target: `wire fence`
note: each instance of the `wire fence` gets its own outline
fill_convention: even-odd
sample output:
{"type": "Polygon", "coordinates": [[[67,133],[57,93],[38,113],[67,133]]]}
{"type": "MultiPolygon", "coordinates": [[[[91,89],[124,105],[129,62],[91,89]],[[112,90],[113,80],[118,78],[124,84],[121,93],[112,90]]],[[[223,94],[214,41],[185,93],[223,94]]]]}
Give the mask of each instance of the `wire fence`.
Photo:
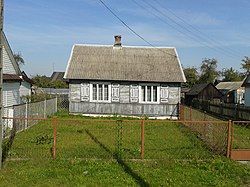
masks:
{"type": "MultiPolygon", "coordinates": [[[[173,160],[211,159],[214,153],[191,131],[178,121],[158,120],[127,120],[121,119],[115,120],[93,119],[68,119],[55,118],[45,120],[37,119],[37,125],[22,133],[17,134],[8,158],[11,159],[18,159],[22,160],[29,159],[46,159],[50,158],[63,159],[151,159],[175,159],[173,160]]],[[[13,137],[14,128],[17,131],[22,131],[22,127],[15,126],[12,130],[9,137],[13,137]]]]}
{"type": "Polygon", "coordinates": [[[26,129],[36,124],[37,124],[37,120],[33,120],[36,119],[45,119],[49,116],[51,116],[57,112],[57,98],[53,98],[53,99],[41,101],[42,102],[28,103],[20,105],[15,105],[11,107],[6,107],[4,108],[3,119],[3,138],[10,136],[10,133],[12,128],[16,128],[16,132],[18,132],[26,129]]]}
{"type": "Polygon", "coordinates": [[[233,123],[232,140],[232,149],[249,149],[250,151],[250,121],[234,121],[233,123]]]}
{"type": "Polygon", "coordinates": [[[208,114],[192,108],[190,107],[185,106],[181,106],[180,110],[182,114],[181,115],[181,119],[182,123],[192,131],[197,134],[197,135],[213,152],[218,154],[227,155],[229,151],[228,143],[229,133],[229,127],[232,123],[229,121],[223,121],[212,116],[208,114]]]}
{"type": "MultiPolygon", "coordinates": [[[[23,114],[18,118],[5,118],[4,122],[8,124],[11,119],[14,127],[10,128],[4,128],[6,150],[8,159],[42,159],[97,159],[152,159],[187,160],[203,160],[210,159],[217,154],[234,158],[232,150],[237,149],[250,149],[249,128],[250,122],[237,122],[214,120],[215,121],[196,120],[193,116],[198,116],[199,120],[201,115],[193,115],[194,110],[191,110],[192,114],[190,119],[190,109],[185,109],[188,114],[181,113],[179,121],[167,120],[130,119],[116,117],[118,119],[96,118],[66,117],[55,117],[47,119],[41,118],[26,118],[22,118],[23,114]],[[34,124],[38,124],[30,129],[34,124]],[[28,128],[30,130],[23,131],[28,128]],[[187,119],[182,119],[186,116],[187,119]],[[17,134],[15,132],[22,132],[17,134]]],[[[181,107],[179,111],[185,111],[181,107]]]]}

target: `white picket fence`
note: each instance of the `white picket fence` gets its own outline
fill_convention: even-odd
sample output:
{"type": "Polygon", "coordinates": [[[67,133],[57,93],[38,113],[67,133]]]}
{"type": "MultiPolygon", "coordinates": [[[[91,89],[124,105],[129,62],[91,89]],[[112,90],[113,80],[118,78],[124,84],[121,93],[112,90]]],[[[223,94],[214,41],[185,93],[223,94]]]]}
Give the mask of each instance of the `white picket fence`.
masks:
{"type": "Polygon", "coordinates": [[[34,119],[44,119],[56,113],[57,111],[57,98],[53,98],[53,99],[46,100],[39,102],[22,104],[9,107],[5,107],[3,111],[3,138],[4,138],[10,135],[9,134],[14,125],[15,125],[16,131],[18,132],[28,128],[38,123],[40,121],[34,119]]]}

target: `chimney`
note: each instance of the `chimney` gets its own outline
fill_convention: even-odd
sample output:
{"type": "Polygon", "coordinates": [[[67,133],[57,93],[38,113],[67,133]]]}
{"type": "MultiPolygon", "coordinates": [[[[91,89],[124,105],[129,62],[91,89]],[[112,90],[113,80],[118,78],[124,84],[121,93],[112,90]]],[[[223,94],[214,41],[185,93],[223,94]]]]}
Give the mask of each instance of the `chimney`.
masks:
{"type": "Polygon", "coordinates": [[[114,36],[115,40],[114,47],[121,47],[121,35],[118,35],[114,36]]]}

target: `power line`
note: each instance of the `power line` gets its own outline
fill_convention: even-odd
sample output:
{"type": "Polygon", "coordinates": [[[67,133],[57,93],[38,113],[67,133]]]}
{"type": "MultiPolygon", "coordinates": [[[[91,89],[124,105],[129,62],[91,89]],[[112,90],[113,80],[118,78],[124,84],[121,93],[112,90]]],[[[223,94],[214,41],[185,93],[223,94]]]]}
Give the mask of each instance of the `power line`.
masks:
{"type": "Polygon", "coordinates": [[[125,22],[109,7],[103,2],[105,1],[99,0],[100,3],[114,16],[127,28],[134,34],[140,38],[142,40],[152,47],[156,48],[156,49],[160,50],[165,53],[174,57],[175,57],[177,56],[170,53],[167,53],[167,52],[160,49],[155,46],[149,42],[143,37],[140,35],[134,30],[125,22]]]}
{"type": "MultiPolygon", "coordinates": [[[[179,16],[170,9],[166,7],[164,7],[165,10],[169,12],[178,19],[185,24],[198,33],[205,36],[203,37],[207,37],[203,39],[209,38],[208,39],[220,45],[222,45],[222,43],[218,41],[217,41],[208,35],[203,32],[198,28],[190,24],[181,17],[179,16]]],[[[230,52],[237,54],[238,56],[238,51],[232,49],[228,47],[227,46],[228,51],[232,51],[230,52]]],[[[163,5],[157,0],[153,0],[161,7],[163,7],[163,5]]]]}
{"type": "MultiPolygon", "coordinates": [[[[218,51],[220,49],[219,53],[220,52],[223,52],[225,55],[230,56],[234,58],[236,58],[237,57],[233,54],[227,51],[226,52],[224,48],[219,48],[218,46],[218,49],[211,46],[210,47],[211,43],[210,42],[209,46],[207,41],[200,41],[200,39],[203,40],[205,39],[200,36],[198,36],[195,34],[189,29],[185,27],[179,23],[177,22],[172,18],[167,15],[163,12],[158,9],[151,4],[145,1],[142,1],[158,13],[165,17],[176,25],[178,26],[189,33],[190,34],[185,33],[185,35],[202,44],[211,49],[218,51]]],[[[164,20],[159,16],[157,15],[158,18],[162,20],[164,20]]],[[[169,23],[165,20],[163,21],[169,25],[169,23]]],[[[147,12],[149,10],[144,7],[144,8],[147,12]]],[[[179,33],[180,31],[180,30],[175,28],[179,33]]],[[[135,0],[131,0],[134,2],[135,2],[135,0]]],[[[182,34],[184,33],[182,32],[181,32],[182,34]]],[[[137,4],[138,6],[138,3],[137,4]]]]}

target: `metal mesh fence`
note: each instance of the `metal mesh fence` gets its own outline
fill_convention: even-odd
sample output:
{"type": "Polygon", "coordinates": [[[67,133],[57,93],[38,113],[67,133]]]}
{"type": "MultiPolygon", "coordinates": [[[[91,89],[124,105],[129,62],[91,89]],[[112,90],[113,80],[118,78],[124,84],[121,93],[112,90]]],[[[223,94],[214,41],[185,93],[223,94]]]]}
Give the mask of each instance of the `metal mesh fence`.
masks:
{"type": "Polygon", "coordinates": [[[119,157],[126,159],[138,159],[142,158],[147,159],[207,159],[211,158],[214,153],[225,155],[227,150],[227,123],[221,122],[216,122],[211,126],[207,123],[202,122],[190,123],[188,122],[184,124],[178,121],[158,120],[110,120],[80,119],[72,120],[58,119],[56,127],[56,157],[62,159],[75,158],[98,159],[107,159],[119,157]],[[218,133],[218,128],[221,131],[218,133]]]}
{"type": "Polygon", "coordinates": [[[181,110],[182,114],[181,115],[182,119],[181,119],[183,124],[196,134],[212,151],[218,154],[226,155],[229,150],[228,149],[229,128],[229,124],[230,122],[220,120],[206,113],[190,107],[185,106],[181,106],[181,110]]]}
{"type": "Polygon", "coordinates": [[[26,131],[27,128],[23,125],[25,120],[26,119],[10,119],[13,121],[12,128],[10,128],[6,125],[7,119],[3,119],[5,127],[4,130],[3,153],[3,162],[7,159],[12,160],[28,160],[32,159],[37,160],[51,159],[52,151],[51,153],[52,147],[53,137],[52,132],[52,128],[50,120],[33,119],[33,120],[29,119],[29,121],[33,121],[32,124],[38,124],[26,131]]]}
{"type": "Polygon", "coordinates": [[[187,122],[183,122],[183,124],[192,130],[211,150],[215,153],[219,154],[226,155],[228,150],[227,148],[228,142],[228,130],[229,132],[228,125],[229,127],[228,122],[222,122],[224,121],[219,122],[213,121],[185,121],[187,122]]]}
{"type": "Polygon", "coordinates": [[[233,123],[232,140],[232,149],[248,149],[250,152],[250,121],[234,121],[233,123]]]}
{"type": "Polygon", "coordinates": [[[199,111],[201,110],[195,109],[187,106],[183,106],[182,104],[181,109],[182,107],[181,111],[183,112],[182,116],[183,114],[183,119],[181,120],[189,121],[193,121],[191,120],[196,121],[221,121],[221,120],[217,118],[212,116],[204,111],[199,111]]]}
{"type": "Polygon", "coordinates": [[[4,108],[3,121],[3,137],[6,137],[8,133],[6,132],[10,132],[13,127],[17,128],[17,132],[28,128],[38,123],[38,120],[33,120],[36,119],[40,119],[44,118],[44,119],[56,113],[57,111],[57,99],[55,98],[53,99],[47,100],[39,102],[33,103],[28,103],[20,105],[16,105],[11,107],[4,108]]]}
{"type": "Polygon", "coordinates": [[[69,110],[69,96],[65,94],[66,95],[57,95],[57,103],[58,111],[61,112],[68,112],[69,110]]]}
{"type": "MultiPolygon", "coordinates": [[[[219,121],[180,121],[158,120],[135,120],[119,119],[115,120],[107,119],[91,119],[77,118],[73,119],[55,118],[43,120],[38,118],[35,120],[29,119],[30,124],[38,124],[26,131],[22,131],[30,127],[25,125],[26,119],[4,119],[4,136],[6,141],[11,139],[16,132],[22,132],[17,134],[9,155],[11,159],[46,159],[54,157],[58,159],[115,159],[119,158],[126,159],[153,159],[186,160],[202,160],[211,159],[216,154],[224,155],[228,154],[229,148],[228,139],[230,127],[227,122],[219,121]],[[9,128],[9,120],[13,121],[13,127],[9,128]]],[[[238,123],[234,130],[233,139],[233,148],[249,148],[249,124],[241,126],[238,123]]]]}

